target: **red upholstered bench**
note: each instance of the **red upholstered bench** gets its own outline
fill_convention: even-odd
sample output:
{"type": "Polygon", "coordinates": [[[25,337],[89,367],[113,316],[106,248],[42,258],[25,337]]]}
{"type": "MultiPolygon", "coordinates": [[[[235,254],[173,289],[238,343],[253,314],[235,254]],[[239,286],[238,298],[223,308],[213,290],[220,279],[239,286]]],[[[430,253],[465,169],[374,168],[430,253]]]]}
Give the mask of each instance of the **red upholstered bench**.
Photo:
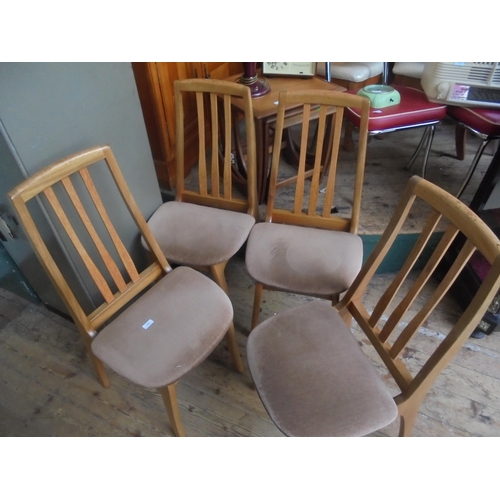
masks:
{"type": "Polygon", "coordinates": [[[482,141],[469,168],[463,183],[457,195],[458,198],[463,192],[474,172],[485,148],[489,142],[496,139],[500,139],[500,109],[478,108],[470,108],[454,106],[448,106],[448,115],[457,121],[459,126],[456,133],[456,141],[457,157],[462,160],[465,155],[465,148],[464,143],[466,130],[470,130],[474,134],[480,137],[482,141]]]}
{"type": "MultiPolygon", "coordinates": [[[[446,105],[430,102],[423,91],[405,86],[392,85],[400,94],[402,100],[399,104],[379,109],[372,108],[370,112],[368,130],[370,135],[382,134],[410,128],[426,127],[420,143],[407,166],[409,169],[425,144],[425,151],[421,177],[425,177],[426,166],[435,130],[435,125],[441,121],[446,115],[446,105]]],[[[348,107],[345,112],[345,119],[355,127],[359,127],[360,119],[360,113],[358,109],[348,107]]],[[[350,90],[347,92],[356,94],[359,90],[350,90]]],[[[346,149],[350,149],[351,145],[345,144],[346,149]]]]}

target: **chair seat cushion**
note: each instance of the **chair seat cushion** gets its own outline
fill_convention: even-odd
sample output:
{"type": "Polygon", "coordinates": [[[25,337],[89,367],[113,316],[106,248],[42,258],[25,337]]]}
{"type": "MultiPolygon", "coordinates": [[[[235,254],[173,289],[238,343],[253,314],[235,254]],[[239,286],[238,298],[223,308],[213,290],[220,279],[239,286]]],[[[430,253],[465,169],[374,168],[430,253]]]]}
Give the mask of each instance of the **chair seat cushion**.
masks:
{"type": "Polygon", "coordinates": [[[327,230],[273,223],[258,223],[253,228],[248,239],[246,253],[246,267],[251,277],[262,284],[280,290],[322,297],[326,297],[343,292],[348,288],[361,268],[363,252],[362,240],[359,236],[344,232],[327,230]]]}
{"type": "Polygon", "coordinates": [[[264,321],[250,333],[247,346],[249,368],[259,395],[271,418],[281,431],[287,435],[315,437],[328,436],[362,436],[382,428],[391,423],[398,415],[397,407],[390,393],[373,365],[362,351],[358,343],[337,312],[329,303],[315,300],[306,304],[280,313],[264,321]]]}
{"type": "Polygon", "coordinates": [[[393,74],[398,75],[406,76],[408,77],[421,79],[425,64],[424,62],[395,62],[392,70],[393,74]]]}
{"type": "Polygon", "coordinates": [[[255,219],[248,214],[197,205],[189,203],[172,201],[162,204],[147,222],[165,255],[167,260],[181,264],[195,266],[210,266],[229,260],[244,244],[252,227],[255,223],[255,219]]]}
{"type": "MultiPolygon", "coordinates": [[[[383,71],[383,62],[330,62],[330,73],[332,78],[344,80],[357,83],[362,82],[381,74],[383,71]]],[[[317,75],[325,76],[326,72],[325,67],[325,63],[318,63],[317,68],[317,75]]]]}
{"type": "Polygon", "coordinates": [[[448,106],[448,114],[456,120],[473,129],[477,132],[489,136],[500,136],[500,109],[476,108],[470,108],[455,106],[448,106]]]}
{"type": "Polygon", "coordinates": [[[133,382],[145,387],[158,388],[172,384],[207,357],[224,336],[233,318],[233,310],[230,300],[218,285],[199,272],[187,267],[178,267],[164,277],[113,321],[102,330],[92,342],[91,347],[95,355],[117,373],[133,382]]]}
{"type": "MultiPolygon", "coordinates": [[[[391,85],[400,93],[401,99],[399,104],[379,109],[370,108],[368,131],[372,133],[393,131],[402,128],[419,126],[434,122],[438,122],[446,116],[446,105],[430,102],[423,91],[405,86],[391,85]]],[[[356,108],[346,108],[344,117],[356,127],[360,126],[360,110],[356,108]]],[[[347,91],[350,93],[355,94],[359,91],[356,89],[347,91]]]]}

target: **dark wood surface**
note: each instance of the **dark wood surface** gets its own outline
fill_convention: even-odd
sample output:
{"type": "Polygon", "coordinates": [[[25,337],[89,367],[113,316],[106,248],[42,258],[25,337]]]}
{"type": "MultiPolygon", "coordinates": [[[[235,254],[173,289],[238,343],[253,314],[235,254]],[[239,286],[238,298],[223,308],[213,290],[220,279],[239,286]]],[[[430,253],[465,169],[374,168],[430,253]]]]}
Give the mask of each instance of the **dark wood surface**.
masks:
{"type": "MultiPolygon", "coordinates": [[[[277,109],[279,100],[279,92],[286,90],[322,90],[345,91],[345,88],[334,83],[330,83],[321,78],[315,77],[307,78],[279,77],[265,78],[271,89],[267,95],[253,99],[253,108],[256,131],[257,159],[257,186],[259,203],[265,203],[267,197],[268,183],[269,155],[271,127],[276,120],[277,109]]],[[[286,119],[296,116],[300,111],[297,105],[291,105],[287,108],[286,119]]],[[[233,99],[232,103],[236,111],[241,111],[241,102],[237,99],[233,99]]],[[[241,164],[236,166],[239,174],[246,171],[246,166],[241,164]]],[[[242,75],[234,75],[227,80],[238,82],[242,75]]]]}

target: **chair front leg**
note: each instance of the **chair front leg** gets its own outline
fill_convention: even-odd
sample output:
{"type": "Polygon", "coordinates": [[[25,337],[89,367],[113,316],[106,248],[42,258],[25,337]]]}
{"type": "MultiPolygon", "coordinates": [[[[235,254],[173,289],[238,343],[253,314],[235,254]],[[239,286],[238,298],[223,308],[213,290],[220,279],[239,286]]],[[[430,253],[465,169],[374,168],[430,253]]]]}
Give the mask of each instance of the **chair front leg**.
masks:
{"type": "Polygon", "coordinates": [[[176,383],[157,389],[162,398],[174,432],[174,435],[178,437],[186,437],[181,418],[176,393],[176,383]]]}
{"type": "MultiPolygon", "coordinates": [[[[237,371],[241,373],[245,370],[240,355],[235,333],[234,322],[231,323],[225,337],[228,349],[230,353],[233,362],[237,371]]],[[[224,262],[210,267],[214,280],[225,292],[229,296],[228,290],[229,291],[224,272],[227,262],[224,262]]]]}
{"type": "Polygon", "coordinates": [[[262,296],[263,288],[263,284],[257,282],[255,286],[254,302],[253,309],[252,318],[251,331],[259,324],[260,307],[262,296]]]}

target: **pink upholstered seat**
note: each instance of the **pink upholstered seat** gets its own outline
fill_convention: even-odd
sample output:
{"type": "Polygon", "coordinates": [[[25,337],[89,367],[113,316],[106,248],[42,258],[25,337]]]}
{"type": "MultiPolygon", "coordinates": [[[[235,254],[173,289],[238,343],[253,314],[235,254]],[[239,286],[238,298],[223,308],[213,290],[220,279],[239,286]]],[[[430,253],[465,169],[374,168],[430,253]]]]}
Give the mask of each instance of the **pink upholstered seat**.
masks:
{"type": "MultiPolygon", "coordinates": [[[[369,118],[369,123],[368,127],[369,133],[384,133],[393,131],[404,128],[408,128],[418,126],[423,126],[428,123],[438,122],[446,116],[446,105],[433,103],[428,100],[424,92],[413,88],[394,85],[393,86],[400,94],[401,98],[401,102],[396,105],[378,109],[371,108],[369,118]]],[[[355,127],[359,127],[360,117],[360,111],[349,107],[346,111],[346,119],[352,122],[355,127]]],[[[347,92],[355,94],[359,90],[352,90],[347,92]]]]}
{"type": "Polygon", "coordinates": [[[448,106],[447,112],[450,117],[457,121],[456,143],[457,155],[458,159],[463,159],[465,155],[465,134],[467,130],[480,137],[482,141],[469,168],[461,187],[456,196],[460,197],[470,180],[485,149],[489,142],[496,139],[500,139],[500,109],[478,108],[474,108],[455,106],[448,106]]]}
{"type": "MultiPolygon", "coordinates": [[[[392,85],[399,93],[401,98],[398,104],[379,109],[371,108],[369,117],[368,134],[374,135],[392,132],[403,129],[425,127],[425,131],[417,148],[406,168],[411,167],[421,149],[425,145],[422,169],[422,177],[425,177],[428,158],[432,144],[436,124],[440,122],[446,115],[446,105],[430,102],[423,91],[411,87],[392,85]]],[[[345,113],[345,117],[348,123],[355,127],[359,127],[360,119],[360,113],[358,109],[348,108],[345,113]]],[[[348,90],[349,93],[357,94],[358,90],[348,90]]],[[[346,149],[350,150],[352,146],[346,143],[346,149]]]]}
{"type": "Polygon", "coordinates": [[[447,111],[451,117],[477,132],[479,134],[483,134],[489,136],[500,136],[500,109],[478,108],[471,108],[455,106],[449,106],[447,111]]]}

